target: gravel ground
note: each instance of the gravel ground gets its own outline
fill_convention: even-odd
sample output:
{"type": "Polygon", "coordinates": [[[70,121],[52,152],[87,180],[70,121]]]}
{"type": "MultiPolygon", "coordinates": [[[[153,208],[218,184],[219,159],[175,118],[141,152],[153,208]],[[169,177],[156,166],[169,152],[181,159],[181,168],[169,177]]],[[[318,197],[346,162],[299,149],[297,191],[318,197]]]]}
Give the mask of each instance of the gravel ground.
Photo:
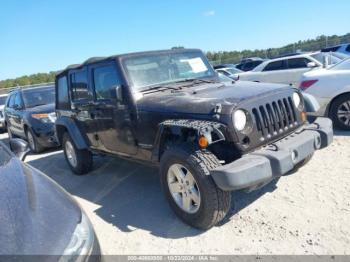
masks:
{"type": "MultiPolygon", "coordinates": [[[[101,157],[96,159],[95,170],[90,175],[79,177],[73,175],[69,170],[61,151],[52,151],[28,157],[27,162],[47,174],[74,196],[89,216],[94,226],[104,254],[236,254],[345,254],[350,255],[350,133],[338,132],[333,143],[328,149],[317,152],[309,164],[292,175],[281,178],[277,184],[271,184],[260,190],[249,194],[241,192],[232,193],[234,199],[231,213],[223,224],[205,232],[198,231],[180,222],[171,211],[161,192],[156,169],[146,167],[124,160],[101,157]]],[[[6,135],[0,135],[0,139],[6,140],[6,135]]]]}

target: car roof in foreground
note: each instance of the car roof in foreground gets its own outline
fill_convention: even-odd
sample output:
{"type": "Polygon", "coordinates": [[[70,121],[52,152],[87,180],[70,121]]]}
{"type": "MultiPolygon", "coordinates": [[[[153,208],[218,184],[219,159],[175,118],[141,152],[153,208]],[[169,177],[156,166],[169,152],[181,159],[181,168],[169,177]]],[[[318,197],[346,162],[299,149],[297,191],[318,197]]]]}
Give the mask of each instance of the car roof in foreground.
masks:
{"type": "Polygon", "coordinates": [[[58,72],[57,72],[56,76],[58,76],[68,71],[78,69],[86,65],[102,62],[106,61],[115,60],[131,57],[143,56],[150,55],[154,55],[171,53],[175,54],[178,53],[199,52],[203,52],[199,49],[194,49],[178,48],[176,49],[161,50],[149,51],[137,52],[121,54],[109,56],[101,57],[92,57],[80,64],[73,64],[68,66],[64,69],[58,72]]]}

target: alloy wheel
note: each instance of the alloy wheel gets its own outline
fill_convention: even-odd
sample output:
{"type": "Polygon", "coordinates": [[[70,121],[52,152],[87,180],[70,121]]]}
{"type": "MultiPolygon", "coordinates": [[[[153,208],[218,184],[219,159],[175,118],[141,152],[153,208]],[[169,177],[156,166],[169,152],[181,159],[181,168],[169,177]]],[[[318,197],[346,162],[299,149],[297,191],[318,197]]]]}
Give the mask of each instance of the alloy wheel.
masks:
{"type": "Polygon", "coordinates": [[[171,194],[176,204],[184,211],[191,214],[196,213],[199,209],[201,201],[200,193],[199,188],[195,179],[191,173],[187,168],[180,164],[173,164],[168,170],[167,177],[168,187],[171,194]]]}
{"type": "Polygon", "coordinates": [[[77,159],[75,150],[71,142],[70,141],[66,141],[65,148],[66,155],[69,162],[73,167],[76,167],[77,165],[77,159]]]}
{"type": "Polygon", "coordinates": [[[27,133],[27,139],[31,149],[34,150],[35,150],[35,143],[34,138],[31,132],[29,130],[27,133]]]}
{"type": "Polygon", "coordinates": [[[341,104],[338,108],[337,113],[338,120],[342,122],[344,125],[349,126],[350,126],[350,101],[345,101],[345,102],[341,104]]]}

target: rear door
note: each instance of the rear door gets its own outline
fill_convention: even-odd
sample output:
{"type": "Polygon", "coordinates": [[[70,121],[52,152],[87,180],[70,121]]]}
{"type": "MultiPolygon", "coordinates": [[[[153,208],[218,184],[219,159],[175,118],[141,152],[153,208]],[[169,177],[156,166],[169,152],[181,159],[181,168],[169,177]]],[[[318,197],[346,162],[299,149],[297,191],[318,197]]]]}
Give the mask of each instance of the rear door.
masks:
{"type": "Polygon", "coordinates": [[[24,137],[23,123],[22,118],[23,120],[23,111],[24,107],[20,92],[16,91],[16,92],[11,93],[6,110],[6,117],[8,125],[8,127],[12,133],[19,136],[24,137]]]}
{"type": "Polygon", "coordinates": [[[129,108],[124,98],[117,98],[117,94],[116,90],[117,86],[122,88],[123,84],[118,70],[114,61],[110,61],[93,65],[89,67],[91,82],[94,91],[95,103],[93,114],[97,127],[97,137],[100,143],[100,149],[104,151],[129,155],[136,154],[137,150],[136,143],[132,129],[132,123],[129,108]]]}
{"type": "Polygon", "coordinates": [[[75,121],[78,126],[80,131],[82,135],[85,135],[90,144],[90,146],[94,148],[98,148],[99,144],[96,138],[96,123],[93,112],[94,108],[93,93],[91,89],[88,84],[88,71],[86,66],[80,69],[71,71],[69,74],[69,84],[71,92],[71,103],[75,121]]]}
{"type": "Polygon", "coordinates": [[[13,119],[14,103],[15,95],[16,97],[16,92],[12,92],[9,96],[5,109],[5,119],[7,123],[7,128],[12,131],[13,119]]]}
{"type": "Polygon", "coordinates": [[[312,70],[307,66],[309,62],[313,62],[309,59],[304,57],[299,57],[301,58],[292,58],[287,60],[288,70],[286,70],[287,74],[286,75],[286,80],[288,80],[288,83],[293,85],[296,86],[300,83],[300,80],[302,76],[305,72],[312,70]]]}
{"type": "Polygon", "coordinates": [[[25,137],[23,122],[24,106],[24,104],[21,92],[17,92],[17,93],[14,99],[14,103],[13,120],[13,126],[16,134],[22,137],[25,137]]]}

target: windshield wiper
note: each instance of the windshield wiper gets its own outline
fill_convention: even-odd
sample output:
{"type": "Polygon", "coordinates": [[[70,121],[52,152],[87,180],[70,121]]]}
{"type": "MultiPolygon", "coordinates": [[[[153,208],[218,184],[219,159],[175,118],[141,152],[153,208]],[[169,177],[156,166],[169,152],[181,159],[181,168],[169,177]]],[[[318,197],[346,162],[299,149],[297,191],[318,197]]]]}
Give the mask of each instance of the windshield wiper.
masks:
{"type": "Polygon", "coordinates": [[[184,83],[188,82],[192,84],[190,85],[185,85],[188,86],[193,86],[194,84],[209,83],[217,83],[217,81],[215,80],[203,79],[193,78],[189,78],[187,79],[181,80],[176,82],[177,84],[180,83],[184,83]]]}
{"type": "Polygon", "coordinates": [[[29,106],[31,107],[31,108],[40,106],[47,105],[46,103],[40,103],[42,104],[37,104],[29,106]]]}
{"type": "Polygon", "coordinates": [[[145,89],[141,90],[140,92],[144,93],[147,92],[157,91],[172,90],[178,90],[178,88],[168,86],[160,85],[159,86],[155,86],[145,89]]]}

